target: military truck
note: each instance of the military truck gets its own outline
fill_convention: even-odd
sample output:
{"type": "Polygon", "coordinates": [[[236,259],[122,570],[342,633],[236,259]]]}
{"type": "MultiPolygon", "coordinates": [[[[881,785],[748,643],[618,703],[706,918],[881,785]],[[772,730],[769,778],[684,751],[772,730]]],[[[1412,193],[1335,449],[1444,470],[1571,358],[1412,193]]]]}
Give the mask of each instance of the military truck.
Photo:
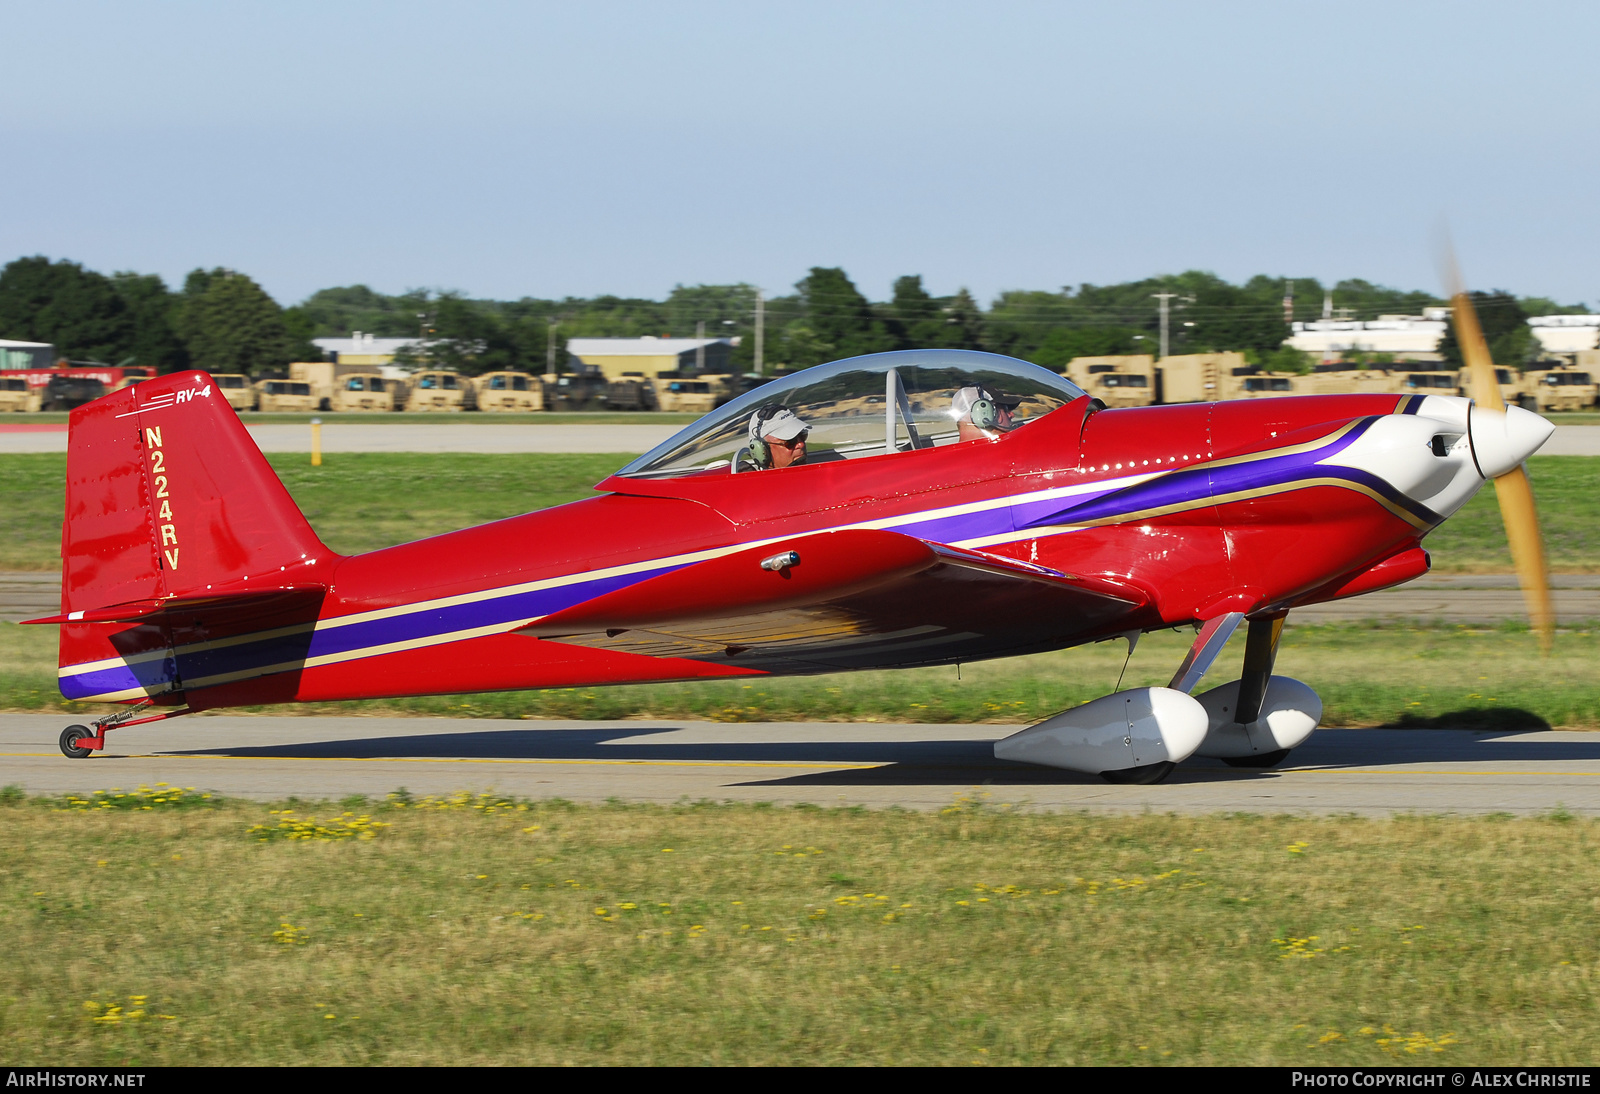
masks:
{"type": "Polygon", "coordinates": [[[30,386],[25,377],[6,377],[0,374],[0,412],[35,412],[40,410],[43,404],[43,399],[39,390],[30,386]]]}
{"type": "Polygon", "coordinates": [[[697,376],[685,376],[680,373],[664,373],[657,376],[653,384],[657,409],[664,411],[705,414],[729,401],[738,391],[736,377],[728,374],[708,374],[697,376]]]}
{"type": "Polygon", "coordinates": [[[1309,383],[1300,385],[1308,389],[1306,393],[1331,395],[1338,394],[1399,394],[1403,382],[1399,373],[1383,369],[1341,367],[1335,366],[1317,366],[1309,376],[1309,383]]]}
{"type": "Polygon", "coordinates": [[[403,381],[387,379],[375,372],[347,374],[338,379],[331,397],[326,403],[328,409],[344,412],[389,412],[396,409],[395,403],[398,392],[404,389],[403,381]]]}
{"type": "Polygon", "coordinates": [[[49,378],[42,395],[42,409],[53,411],[70,410],[107,394],[108,389],[105,383],[99,379],[87,376],[62,374],[58,373],[49,378]]]}
{"type": "MultiPolygon", "coordinates": [[[[1520,405],[1520,401],[1524,393],[1521,375],[1509,368],[1496,366],[1495,373],[1501,396],[1506,404],[1512,406],[1520,405]]],[[[1470,370],[1463,367],[1457,374],[1457,388],[1464,393],[1472,393],[1472,384],[1470,370]]]]}
{"type": "Polygon", "coordinates": [[[373,366],[366,364],[350,364],[325,361],[291,362],[288,369],[288,380],[309,383],[313,397],[317,400],[315,410],[334,410],[334,396],[340,380],[347,376],[370,374],[374,372],[373,366]]]}
{"type": "Polygon", "coordinates": [[[1450,396],[1462,395],[1461,376],[1456,370],[1431,370],[1429,371],[1409,371],[1396,373],[1399,380],[1399,393],[1450,396]]]}
{"type": "Polygon", "coordinates": [[[314,394],[309,382],[274,379],[265,379],[256,382],[254,386],[257,394],[258,409],[263,413],[282,412],[308,412],[320,409],[320,401],[314,394]]]}
{"type": "Polygon", "coordinates": [[[1591,372],[1561,363],[1540,362],[1544,367],[1531,368],[1521,375],[1521,390],[1516,403],[1523,408],[1541,413],[1552,411],[1574,411],[1594,406],[1597,396],[1597,387],[1591,372]]]}
{"type": "Polygon", "coordinates": [[[540,379],[521,372],[511,371],[496,371],[472,379],[475,392],[477,409],[486,412],[531,412],[545,410],[544,385],[540,379]]]}
{"type": "MultiPolygon", "coordinates": [[[[1167,356],[1157,364],[1159,382],[1156,401],[1164,403],[1206,402],[1239,397],[1245,394],[1244,378],[1255,375],[1257,370],[1248,366],[1242,353],[1227,352],[1167,356]]],[[[1271,385],[1258,385],[1259,389],[1272,394],[1271,385]]]]}
{"type": "Polygon", "coordinates": [[[597,370],[593,372],[562,374],[546,389],[546,404],[550,409],[564,411],[592,410],[601,408],[605,403],[608,392],[608,383],[604,376],[597,370]]]}
{"type": "Polygon", "coordinates": [[[1074,358],[1063,375],[1074,382],[1088,394],[1098,399],[1109,408],[1151,406],[1157,399],[1157,375],[1154,360],[1150,355],[1129,355],[1125,356],[1091,356],[1074,358]]]}
{"type": "Polygon", "coordinates": [[[652,383],[641,373],[624,373],[608,382],[604,402],[605,407],[612,410],[639,411],[656,409],[656,391],[652,383]]]}
{"type": "Polygon", "coordinates": [[[414,374],[407,385],[404,402],[404,410],[420,412],[459,412],[475,408],[476,402],[471,382],[452,370],[423,370],[414,374]]]}
{"type": "Polygon", "coordinates": [[[240,374],[213,374],[212,378],[216,384],[219,391],[235,411],[255,410],[258,398],[258,393],[247,376],[240,374]]]}

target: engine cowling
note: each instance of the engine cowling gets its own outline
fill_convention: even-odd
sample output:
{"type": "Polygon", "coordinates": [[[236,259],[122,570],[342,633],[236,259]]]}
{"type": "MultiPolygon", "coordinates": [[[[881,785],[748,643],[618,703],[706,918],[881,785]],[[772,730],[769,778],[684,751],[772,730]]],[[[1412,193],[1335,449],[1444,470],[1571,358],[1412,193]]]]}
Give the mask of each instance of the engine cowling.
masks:
{"type": "Polygon", "coordinates": [[[1194,697],[1175,689],[1155,687],[1118,692],[1079,706],[994,743],[996,758],[1098,774],[1187,759],[1206,737],[1210,719],[1207,711],[1194,697]]]}
{"type": "Polygon", "coordinates": [[[1194,754],[1215,758],[1233,758],[1260,755],[1294,748],[1304,742],[1317,727],[1322,713],[1321,701],[1310,687],[1292,678],[1272,676],[1269,680],[1259,717],[1248,725],[1240,725],[1234,718],[1241,681],[1234,680],[1195,697],[1208,714],[1208,731],[1194,754]]]}

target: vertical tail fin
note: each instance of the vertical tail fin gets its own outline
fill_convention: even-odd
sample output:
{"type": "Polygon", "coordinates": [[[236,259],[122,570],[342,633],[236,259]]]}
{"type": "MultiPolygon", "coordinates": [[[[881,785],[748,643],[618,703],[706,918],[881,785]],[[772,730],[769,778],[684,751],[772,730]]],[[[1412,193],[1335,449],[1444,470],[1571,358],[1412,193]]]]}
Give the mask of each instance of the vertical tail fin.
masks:
{"type": "Polygon", "coordinates": [[[121,698],[182,690],[173,648],[183,648],[185,628],[171,612],[199,600],[210,601],[209,626],[225,625],[230,614],[259,615],[243,606],[284,590],[327,584],[337,556],[322,544],[212,379],[204,372],[192,371],[156,378],[79,407],[71,414],[62,549],[62,689],[72,697],[121,698]],[[119,687],[69,683],[68,667],[102,663],[116,659],[119,679],[134,665],[146,666],[119,687]]]}
{"type": "Polygon", "coordinates": [[[265,579],[273,586],[295,577],[314,582],[336,556],[321,543],[233,410],[207,374],[191,371],[154,379],[78,408],[71,415],[63,540],[63,612],[90,609],[135,600],[203,595],[221,589],[247,589],[265,579]]]}

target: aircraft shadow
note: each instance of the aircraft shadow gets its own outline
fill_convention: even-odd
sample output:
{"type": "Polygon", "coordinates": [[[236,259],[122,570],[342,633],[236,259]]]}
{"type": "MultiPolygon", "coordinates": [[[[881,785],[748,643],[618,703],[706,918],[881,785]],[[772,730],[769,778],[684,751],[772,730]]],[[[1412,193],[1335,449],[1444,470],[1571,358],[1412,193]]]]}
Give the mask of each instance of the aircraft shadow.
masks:
{"type": "Polygon", "coordinates": [[[261,746],[242,746],[173,751],[180,755],[244,758],[347,759],[505,759],[709,762],[859,763],[883,766],[753,782],[745,785],[862,783],[971,785],[975,783],[1038,784],[1099,782],[1095,776],[998,760],[992,755],[992,740],[918,740],[874,742],[804,741],[764,742],[652,743],[649,738],[678,731],[676,727],[607,726],[590,730],[505,730],[382,737],[261,746]]]}
{"type": "MultiPolygon", "coordinates": [[[[1001,761],[992,756],[992,740],[658,742],[653,739],[679,728],[605,725],[592,729],[498,730],[363,738],[273,745],[174,750],[177,755],[311,759],[469,759],[766,763],[873,764],[870,768],[836,769],[737,783],[750,786],[949,785],[1004,785],[1103,784],[1098,776],[1001,761]]],[[[1381,729],[1320,731],[1278,767],[1263,770],[1231,767],[1216,759],[1194,758],[1177,767],[1167,784],[1277,778],[1298,768],[1339,769],[1455,763],[1495,764],[1513,761],[1600,761],[1600,733],[1592,741],[1540,740],[1545,734],[1535,731],[1381,729]]]]}
{"type": "Polygon", "coordinates": [[[648,737],[679,731],[677,727],[607,726],[590,730],[508,730],[385,737],[265,746],[247,746],[186,750],[177,754],[239,757],[353,759],[390,758],[421,759],[529,759],[856,763],[890,763],[911,760],[943,764],[1000,764],[993,757],[991,740],[854,742],[823,741],[671,743],[650,743],[648,737]]]}

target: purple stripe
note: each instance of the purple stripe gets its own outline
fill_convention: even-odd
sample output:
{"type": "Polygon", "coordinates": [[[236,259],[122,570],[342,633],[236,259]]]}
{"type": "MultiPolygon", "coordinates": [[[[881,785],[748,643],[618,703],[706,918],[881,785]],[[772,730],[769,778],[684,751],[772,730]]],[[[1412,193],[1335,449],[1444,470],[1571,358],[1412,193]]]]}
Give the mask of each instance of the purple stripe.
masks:
{"type": "Polygon", "coordinates": [[[138,663],[131,666],[120,665],[60,678],[59,689],[64,698],[75,699],[136,689],[142,689],[152,694],[164,693],[170,690],[175,678],[174,661],[170,657],[138,663]]]}
{"type": "Polygon", "coordinates": [[[682,563],[633,574],[618,575],[447,607],[421,610],[391,617],[220,648],[185,651],[179,655],[176,667],[170,658],[129,667],[119,666],[60,678],[60,689],[66,698],[80,698],[136,688],[159,691],[169,690],[178,669],[187,681],[302,661],[308,658],[352,652],[378,645],[428,638],[474,628],[507,624],[535,616],[547,615],[592,598],[689,565],[682,563]]]}
{"type": "Polygon", "coordinates": [[[1148,510],[1203,503],[1214,497],[1251,490],[1289,485],[1304,478],[1341,478],[1371,489],[1432,525],[1444,519],[1401,493],[1383,479],[1360,471],[1320,463],[1350,445],[1378,419],[1372,417],[1355,425],[1334,441],[1309,451],[1276,455],[1221,466],[1203,465],[1175,472],[1088,501],[1056,502],[1042,509],[1030,506],[1025,519],[1018,519],[1018,529],[1119,518],[1148,510]]]}

